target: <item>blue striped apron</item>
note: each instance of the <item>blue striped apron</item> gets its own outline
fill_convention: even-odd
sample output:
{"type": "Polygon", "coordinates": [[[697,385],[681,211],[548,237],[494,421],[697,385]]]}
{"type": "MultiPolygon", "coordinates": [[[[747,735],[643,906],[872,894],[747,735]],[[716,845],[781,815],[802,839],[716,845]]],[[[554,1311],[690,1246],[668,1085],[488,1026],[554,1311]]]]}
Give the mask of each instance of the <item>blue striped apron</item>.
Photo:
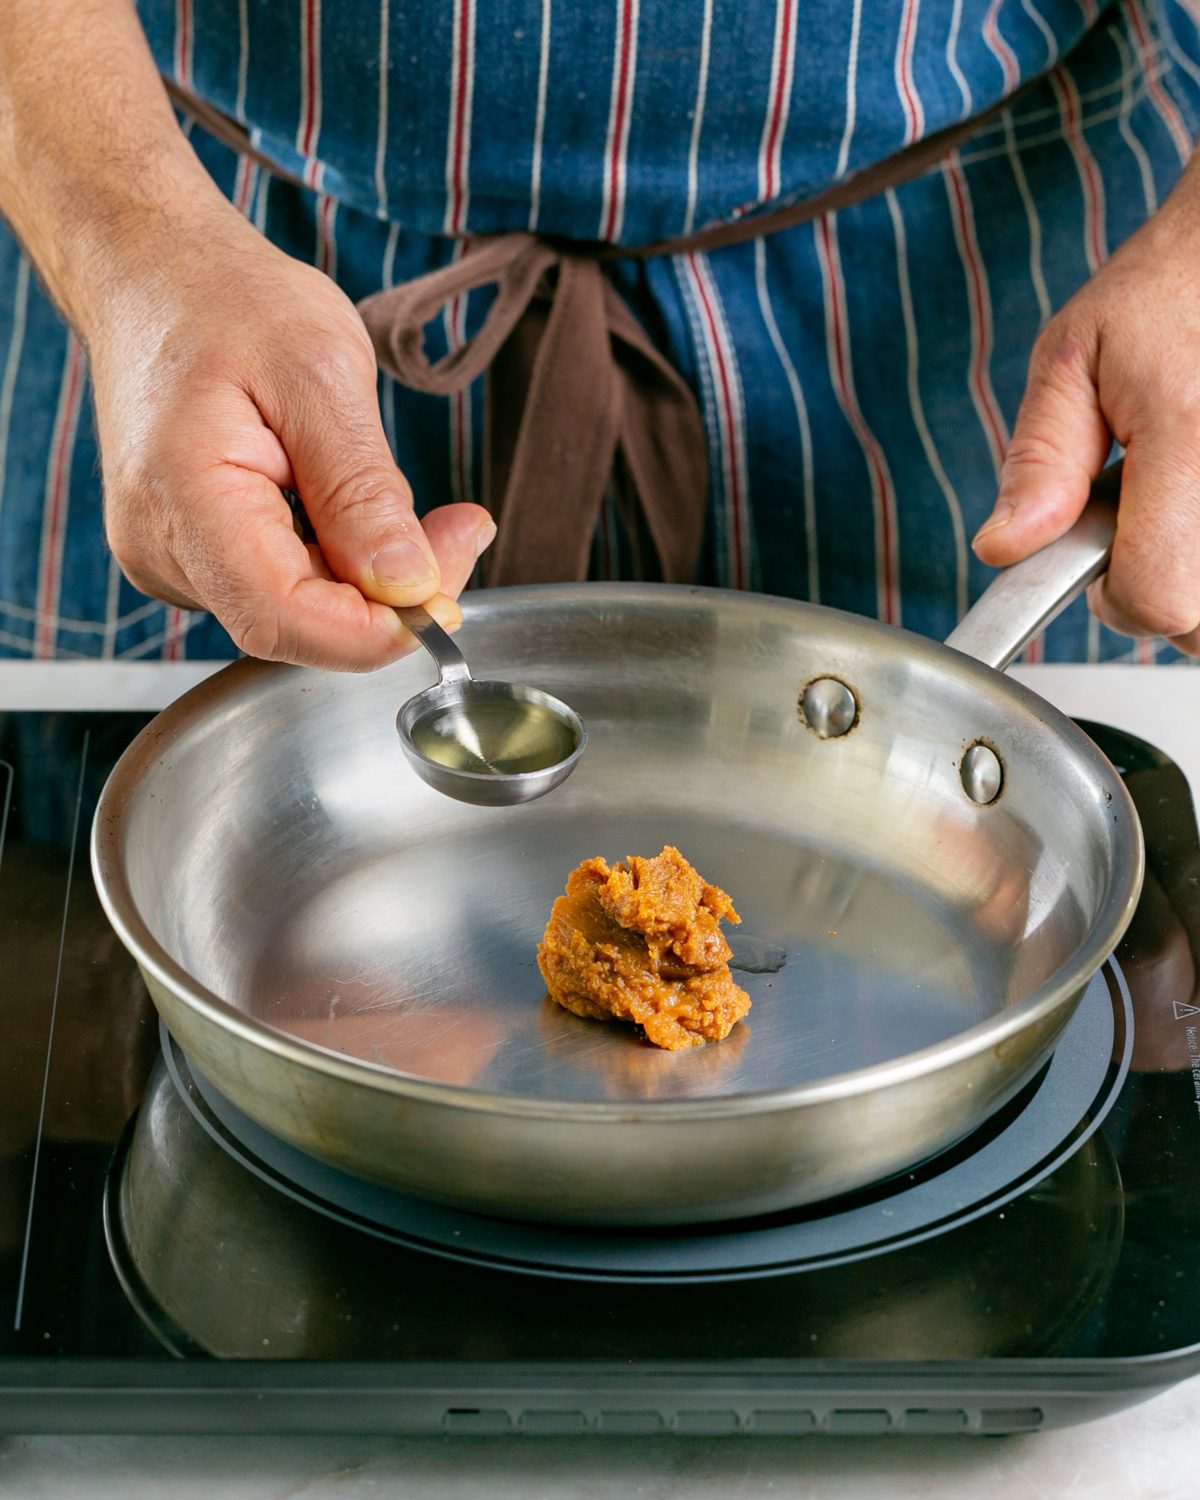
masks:
{"type": "MultiPolygon", "coordinates": [[[[955,121],[981,113],[1041,73],[1047,76],[931,171],[870,201],[744,246],[612,266],[621,293],[696,393],[705,426],[711,479],[700,581],[816,600],[944,636],[989,576],[969,552],[969,537],[990,508],[1033,342],[1047,318],[1162,201],[1200,134],[1200,21],[1190,0],[809,0],[611,0],[583,7],[564,0],[458,0],[434,7],[372,0],[141,0],[141,14],[160,69],[250,128],[256,148],[282,175],[192,129],[194,148],[234,206],[286,251],[327,271],[356,299],[449,262],[472,236],[520,230],[635,246],[799,199],[955,121]]],[[[147,601],[123,579],[104,546],[85,356],[45,298],[13,238],[0,226],[0,654],[20,656],[223,657],[234,649],[214,620],[147,601]]],[[[475,388],[444,399],[379,381],[385,430],[422,506],[481,495],[482,392],[475,388]]],[[[1034,660],[1168,659],[1156,642],[1132,643],[1101,628],[1077,605],[1030,648],[1034,660]]],[[[635,576],[638,553],[609,502],[592,548],[594,577],[635,576]]],[[[427,336],[434,358],[480,326],[486,295],[456,297],[427,336]]]]}

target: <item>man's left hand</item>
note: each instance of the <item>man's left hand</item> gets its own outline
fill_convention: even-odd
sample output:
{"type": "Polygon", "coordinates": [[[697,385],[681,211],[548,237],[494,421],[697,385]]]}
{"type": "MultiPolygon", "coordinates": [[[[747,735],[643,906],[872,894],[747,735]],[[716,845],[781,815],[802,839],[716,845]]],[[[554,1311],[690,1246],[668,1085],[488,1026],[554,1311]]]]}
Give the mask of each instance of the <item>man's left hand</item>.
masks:
{"type": "Polygon", "coordinates": [[[1197,156],[1159,212],[1135,233],[1047,325],[1034,347],[1027,386],[1004,462],[996,508],[975,539],[975,553],[990,566],[1008,566],[1053,541],[1075,522],[1115,440],[1126,450],[1116,536],[1109,572],[1088,592],[1093,613],[1114,629],[1133,636],[1164,636],[1182,651],[1200,657],[1200,160],[1197,156]]]}

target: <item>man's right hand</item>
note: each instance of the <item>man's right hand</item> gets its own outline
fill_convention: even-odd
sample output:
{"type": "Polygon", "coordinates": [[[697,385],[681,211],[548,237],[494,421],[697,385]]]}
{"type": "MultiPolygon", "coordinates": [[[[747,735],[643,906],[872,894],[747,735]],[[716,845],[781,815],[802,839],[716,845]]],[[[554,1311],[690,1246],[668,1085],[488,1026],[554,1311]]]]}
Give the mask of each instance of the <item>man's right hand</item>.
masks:
{"type": "Polygon", "coordinates": [[[409,486],[390,454],[378,411],[374,352],[357,310],[328,277],[278,251],[222,200],[188,223],[151,228],[136,249],[145,269],[131,269],[86,316],[104,481],[106,528],[114,554],[131,582],[152,596],[213,613],[251,656],[338,669],[373,669],[403,654],[413,643],[390,606],[424,603],[450,629],[462,618],[455,601],[496,528],[485,510],[468,504],[442,506],[418,523],[409,486]],[[318,540],[307,547],[295,533],[283,487],[299,492],[318,540]]]}

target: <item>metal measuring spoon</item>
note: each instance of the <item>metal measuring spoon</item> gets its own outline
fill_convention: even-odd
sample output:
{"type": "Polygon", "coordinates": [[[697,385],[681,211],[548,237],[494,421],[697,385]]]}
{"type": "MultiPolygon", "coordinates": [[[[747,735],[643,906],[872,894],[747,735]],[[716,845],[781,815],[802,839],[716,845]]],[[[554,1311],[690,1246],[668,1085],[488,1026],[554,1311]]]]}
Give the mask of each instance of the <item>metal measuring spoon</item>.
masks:
{"type": "Polygon", "coordinates": [[[587,731],[580,717],[562,701],[540,690],[520,684],[501,681],[475,681],[460,650],[441,626],[422,607],[403,607],[396,611],[402,623],[413,633],[438,664],[440,683],[411,697],[397,715],[397,728],[404,753],[420,777],[442,794],[473,804],[499,806],[523,803],[544,795],[562,782],[574,769],[586,745],[587,731]]]}

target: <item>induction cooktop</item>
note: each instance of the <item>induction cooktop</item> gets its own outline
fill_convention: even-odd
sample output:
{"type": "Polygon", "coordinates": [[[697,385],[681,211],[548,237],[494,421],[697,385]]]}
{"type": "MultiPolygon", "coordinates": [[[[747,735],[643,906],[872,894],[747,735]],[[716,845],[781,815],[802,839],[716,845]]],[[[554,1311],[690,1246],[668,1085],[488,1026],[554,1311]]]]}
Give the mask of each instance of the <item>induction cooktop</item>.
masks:
{"type": "Polygon", "coordinates": [[[15,1431],[331,1430],[476,1433],[1003,1433],[1086,1419],[1145,1398],[1200,1369],[1200,845],[1190,792],[1180,769],[1148,743],[1098,724],[1084,724],[1124,776],[1146,830],[1148,875],[1136,917],[1115,958],[1093,981],[1048,1065],[1002,1112],[942,1155],[881,1185],[786,1215],[682,1231],[590,1231],[496,1221],[407,1198],[324,1165],[263,1131],[220,1095],[161,1028],[135,968],[103,919],[86,866],[87,829],[103,779],[146,716],[117,713],[0,713],[0,1429],[15,1431]]]}

